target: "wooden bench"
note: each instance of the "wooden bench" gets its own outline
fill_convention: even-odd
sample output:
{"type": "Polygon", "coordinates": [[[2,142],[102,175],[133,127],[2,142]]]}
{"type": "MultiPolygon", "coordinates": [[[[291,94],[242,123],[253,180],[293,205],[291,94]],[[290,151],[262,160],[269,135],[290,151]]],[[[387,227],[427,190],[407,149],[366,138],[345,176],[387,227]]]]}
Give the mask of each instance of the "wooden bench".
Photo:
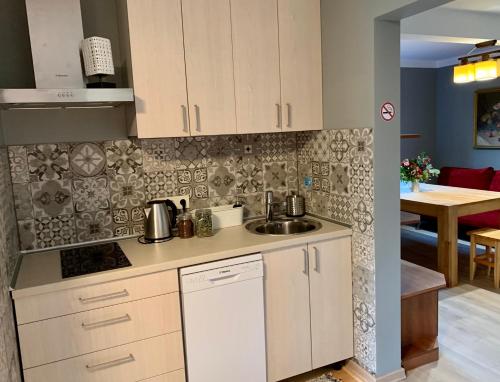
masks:
{"type": "Polygon", "coordinates": [[[401,341],[402,363],[405,370],[409,370],[427,363],[439,360],[439,350],[437,338],[438,334],[438,290],[447,287],[444,275],[429,269],[401,260],[401,341]]]}

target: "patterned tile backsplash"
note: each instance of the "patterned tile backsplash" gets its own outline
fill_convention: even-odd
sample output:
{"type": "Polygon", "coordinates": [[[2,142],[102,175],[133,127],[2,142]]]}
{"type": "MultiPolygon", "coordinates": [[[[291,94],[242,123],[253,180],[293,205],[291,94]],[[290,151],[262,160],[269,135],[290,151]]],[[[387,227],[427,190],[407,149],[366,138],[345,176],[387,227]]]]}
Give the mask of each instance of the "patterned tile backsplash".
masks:
{"type": "Polygon", "coordinates": [[[351,225],[353,229],[353,280],[355,331],[355,357],[362,366],[374,374],[376,361],[375,330],[375,291],[373,221],[374,217],[373,176],[373,132],[367,128],[308,132],[136,140],[18,146],[9,146],[9,154],[21,247],[25,249],[46,248],[57,245],[139,233],[143,230],[144,204],[150,199],[175,195],[189,195],[192,208],[234,203],[236,197],[245,204],[245,216],[264,215],[264,192],[272,189],[278,201],[291,191],[298,191],[305,196],[307,210],[311,213],[351,225]],[[312,178],[312,187],[304,186],[304,177],[312,178]]]}
{"type": "Polygon", "coordinates": [[[47,248],[60,245],[139,233],[143,230],[144,206],[148,200],[176,195],[189,195],[192,208],[234,203],[237,197],[246,204],[246,216],[263,215],[264,191],[274,190],[278,199],[291,191],[297,190],[296,133],[280,133],[275,134],[137,140],[132,139],[98,142],[43,144],[9,147],[9,162],[13,181],[14,195],[21,248],[25,250],[47,248]]]}

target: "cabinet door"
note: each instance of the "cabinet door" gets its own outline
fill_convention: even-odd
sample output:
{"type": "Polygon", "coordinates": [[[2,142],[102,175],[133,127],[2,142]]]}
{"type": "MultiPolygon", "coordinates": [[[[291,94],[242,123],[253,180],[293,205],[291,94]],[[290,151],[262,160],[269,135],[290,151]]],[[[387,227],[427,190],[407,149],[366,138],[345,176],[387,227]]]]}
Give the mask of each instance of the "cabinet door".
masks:
{"type": "Polygon", "coordinates": [[[179,0],[128,0],[127,3],[134,92],[135,96],[136,120],[138,137],[145,138],[183,136],[189,136],[185,64],[184,55],[181,4],[179,0]]]}
{"type": "Polygon", "coordinates": [[[281,108],[279,62],[278,23],[277,14],[277,0],[231,0],[234,67],[236,104],[237,126],[238,133],[257,133],[281,131],[281,108]]]}
{"type": "Polygon", "coordinates": [[[266,320],[267,357],[268,378],[269,382],[280,380],[311,370],[311,347],[310,324],[309,295],[309,271],[307,249],[306,245],[287,248],[270,252],[264,254],[264,277],[266,320]]]}
{"type": "Polygon", "coordinates": [[[235,101],[231,33],[230,6],[229,0],[182,0],[182,6],[184,29],[185,54],[188,94],[190,106],[191,135],[211,135],[236,133],[235,101]]]}
{"type": "Polygon", "coordinates": [[[313,368],[321,367],[353,356],[353,326],[352,301],[351,238],[347,237],[318,243],[308,244],[310,260],[310,293],[312,348],[312,364],[313,368]]]}
{"type": "Polygon", "coordinates": [[[281,80],[281,90],[283,109],[283,131],[318,130],[323,129],[322,104],[322,81],[320,0],[278,0],[280,56],[281,80]]]}

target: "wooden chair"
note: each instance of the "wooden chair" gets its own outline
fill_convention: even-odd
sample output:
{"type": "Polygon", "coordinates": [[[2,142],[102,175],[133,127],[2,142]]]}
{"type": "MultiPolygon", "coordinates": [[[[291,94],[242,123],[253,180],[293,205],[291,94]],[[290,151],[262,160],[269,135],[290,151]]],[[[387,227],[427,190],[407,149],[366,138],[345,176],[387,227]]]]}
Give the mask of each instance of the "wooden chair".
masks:
{"type": "Polygon", "coordinates": [[[500,247],[500,230],[486,228],[484,229],[480,229],[468,232],[470,236],[470,280],[472,281],[474,278],[477,264],[483,265],[488,267],[488,277],[492,267],[494,270],[494,282],[495,288],[499,288],[500,284],[500,267],[498,266],[500,257],[499,249],[500,247]],[[486,249],[485,253],[477,256],[476,245],[484,245],[486,249]],[[492,248],[496,248],[493,253],[492,248]]]}

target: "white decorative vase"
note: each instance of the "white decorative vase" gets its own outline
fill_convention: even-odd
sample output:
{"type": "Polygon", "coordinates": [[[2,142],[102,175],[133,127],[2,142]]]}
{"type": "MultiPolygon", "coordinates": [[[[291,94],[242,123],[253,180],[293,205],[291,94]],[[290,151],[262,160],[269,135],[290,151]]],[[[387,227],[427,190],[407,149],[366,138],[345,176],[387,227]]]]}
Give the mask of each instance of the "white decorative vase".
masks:
{"type": "Polygon", "coordinates": [[[415,192],[420,192],[420,183],[417,181],[413,181],[411,185],[411,191],[417,193],[415,192]]]}

